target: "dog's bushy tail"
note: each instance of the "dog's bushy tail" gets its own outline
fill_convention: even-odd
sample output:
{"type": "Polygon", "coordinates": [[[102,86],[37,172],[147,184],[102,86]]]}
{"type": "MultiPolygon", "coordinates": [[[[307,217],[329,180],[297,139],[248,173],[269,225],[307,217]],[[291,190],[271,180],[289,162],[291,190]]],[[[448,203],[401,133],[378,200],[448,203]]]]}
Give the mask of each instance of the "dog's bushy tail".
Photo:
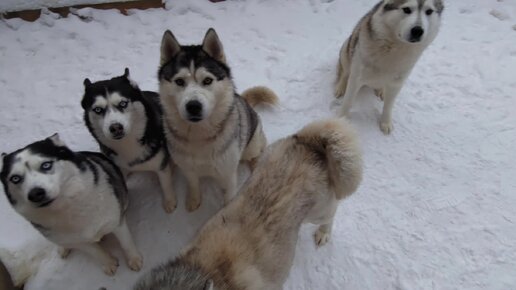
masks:
{"type": "Polygon", "coordinates": [[[270,89],[264,86],[256,86],[248,89],[244,91],[241,95],[249,104],[252,107],[262,104],[275,105],[278,103],[278,98],[276,94],[270,89]]]}
{"type": "Polygon", "coordinates": [[[342,199],[352,194],[358,187],[362,179],[362,156],[354,130],[345,118],[340,118],[314,122],[306,126],[295,135],[299,141],[308,145],[319,153],[325,154],[328,166],[328,172],[330,185],[335,191],[337,199],[342,199]]]}

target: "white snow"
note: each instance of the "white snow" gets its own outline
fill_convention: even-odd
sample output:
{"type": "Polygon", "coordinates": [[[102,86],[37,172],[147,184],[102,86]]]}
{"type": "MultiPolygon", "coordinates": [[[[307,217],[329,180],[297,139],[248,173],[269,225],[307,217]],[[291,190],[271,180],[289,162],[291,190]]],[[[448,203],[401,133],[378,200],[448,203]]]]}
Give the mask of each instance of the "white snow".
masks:
{"type": "MultiPolygon", "coordinates": [[[[0,12],[18,11],[38,9],[44,8],[63,7],[71,6],[76,5],[93,4],[97,4],[111,2],[117,2],[112,0],[0,0],[0,12]]],[[[137,0],[122,0],[118,2],[122,2],[135,1],[137,0]]]]}
{"type": "MultiPolygon", "coordinates": [[[[394,111],[394,133],[385,137],[376,126],[381,103],[367,89],[353,110],[351,120],[359,132],[365,160],[365,176],[359,191],[341,204],[337,214],[332,241],[316,251],[312,238],[313,226],[305,225],[300,233],[294,265],[284,289],[484,289],[499,290],[516,289],[516,17],[516,2],[509,0],[447,1],[441,33],[419,61],[397,101],[394,111]]],[[[323,1],[319,0],[230,1],[213,4],[206,0],[172,0],[165,10],[132,11],[129,17],[115,11],[79,10],[85,21],[73,15],[63,20],[48,14],[33,24],[14,19],[0,22],[0,123],[1,149],[8,152],[56,132],[75,150],[97,150],[96,145],[83,124],[80,103],[83,79],[99,80],[122,74],[126,65],[142,88],[156,90],[160,40],[165,29],[171,29],[182,44],[199,43],[208,27],[214,27],[222,40],[239,92],[253,85],[268,85],[282,98],[279,109],[260,112],[268,139],[272,141],[292,133],[310,121],[335,115],[333,88],[339,48],[361,16],[375,4],[376,0],[323,1]]],[[[45,255],[38,274],[29,279],[26,289],[128,289],[141,274],[129,271],[116,244],[108,240],[107,245],[123,261],[115,277],[106,277],[96,263],[77,251],[62,261],[53,247],[49,247],[38,233],[11,209],[4,196],[0,194],[0,255],[11,269],[24,261],[12,257],[45,255]]],[[[157,177],[140,173],[129,180],[131,199],[128,222],[145,259],[143,272],[174,256],[194,235],[196,231],[221,205],[222,196],[212,181],[203,182],[204,202],[200,210],[188,215],[184,208],[184,178],[178,175],[176,181],[181,206],[172,214],[167,216],[161,208],[157,177]]]]}

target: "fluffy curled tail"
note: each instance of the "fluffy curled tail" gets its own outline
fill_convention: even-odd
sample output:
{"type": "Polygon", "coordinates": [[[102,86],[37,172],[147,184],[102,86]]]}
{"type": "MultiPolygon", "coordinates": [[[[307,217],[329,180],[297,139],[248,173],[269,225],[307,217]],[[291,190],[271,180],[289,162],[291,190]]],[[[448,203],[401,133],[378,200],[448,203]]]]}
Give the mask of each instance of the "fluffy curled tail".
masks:
{"type": "Polygon", "coordinates": [[[275,105],[278,103],[278,98],[276,94],[270,89],[264,86],[256,86],[248,89],[244,91],[241,95],[249,104],[252,107],[262,104],[275,105]]]}
{"type": "Polygon", "coordinates": [[[328,172],[330,185],[335,191],[337,199],[342,199],[352,194],[358,187],[362,179],[362,157],[354,130],[345,118],[340,118],[310,123],[296,134],[298,139],[312,148],[319,153],[325,154],[328,166],[328,172]]]}

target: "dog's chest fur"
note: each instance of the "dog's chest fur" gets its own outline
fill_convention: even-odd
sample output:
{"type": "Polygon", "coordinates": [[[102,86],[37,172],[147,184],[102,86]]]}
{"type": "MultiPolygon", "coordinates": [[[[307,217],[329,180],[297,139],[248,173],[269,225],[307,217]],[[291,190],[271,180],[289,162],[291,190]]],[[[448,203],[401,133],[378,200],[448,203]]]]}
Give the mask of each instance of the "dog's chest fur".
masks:
{"type": "Polygon", "coordinates": [[[100,177],[97,185],[94,184],[91,176],[77,175],[62,186],[62,195],[48,208],[26,208],[22,214],[46,237],[57,244],[62,245],[72,245],[87,242],[97,242],[120,223],[121,213],[120,205],[111,187],[105,180],[105,176],[100,177]]]}
{"type": "Polygon", "coordinates": [[[152,151],[151,146],[146,146],[141,144],[139,139],[133,136],[128,136],[114,145],[109,146],[115,153],[108,156],[120,167],[129,171],[150,171],[155,170],[160,167],[162,161],[165,157],[165,153],[161,145],[157,153],[152,151]],[[146,156],[150,156],[153,155],[150,159],[143,161],[146,156]]]}
{"type": "Polygon", "coordinates": [[[352,61],[360,64],[362,77],[373,87],[377,88],[381,88],[388,84],[398,83],[400,84],[405,81],[426,46],[415,46],[409,47],[408,45],[393,41],[379,40],[374,44],[369,41],[360,42],[357,52],[354,56],[352,61]]]}
{"type": "Polygon", "coordinates": [[[174,124],[173,128],[169,125],[166,131],[169,149],[175,162],[182,168],[187,168],[190,170],[195,170],[200,176],[206,176],[219,175],[220,172],[227,172],[231,167],[238,163],[245,148],[249,137],[249,125],[247,120],[243,117],[246,113],[239,100],[235,100],[233,109],[229,108],[227,114],[222,117],[220,121],[213,122],[208,119],[205,125],[198,124],[192,125],[178,118],[174,118],[169,124],[174,124]]]}

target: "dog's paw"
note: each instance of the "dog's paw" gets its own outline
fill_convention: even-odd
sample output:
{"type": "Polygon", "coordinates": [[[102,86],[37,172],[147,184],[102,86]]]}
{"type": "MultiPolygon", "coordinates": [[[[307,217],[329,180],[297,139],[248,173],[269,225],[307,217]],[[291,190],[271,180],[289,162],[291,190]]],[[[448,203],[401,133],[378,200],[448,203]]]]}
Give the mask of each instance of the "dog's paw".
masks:
{"type": "Polygon", "coordinates": [[[392,131],[393,130],[392,123],[393,122],[385,122],[381,121],[380,124],[380,129],[385,135],[389,135],[392,131]]]}
{"type": "Polygon", "coordinates": [[[200,197],[196,197],[191,195],[187,198],[186,203],[186,208],[188,212],[192,212],[199,208],[201,203],[201,201],[200,197]]]}
{"type": "Polygon", "coordinates": [[[320,247],[325,245],[330,240],[331,234],[327,232],[322,230],[319,228],[314,234],[314,240],[317,247],[320,247]]]}
{"type": "Polygon", "coordinates": [[[60,256],[62,259],[66,259],[69,255],[71,251],[71,249],[67,248],[59,247],[58,250],[58,252],[60,256]]]}
{"type": "Polygon", "coordinates": [[[139,255],[129,258],[128,262],[128,266],[132,271],[136,271],[136,272],[140,271],[143,265],[143,259],[140,253],[139,255]]]}
{"type": "Polygon", "coordinates": [[[345,94],[345,89],[337,87],[336,88],[334,94],[335,98],[339,98],[345,94]]]}
{"type": "Polygon", "coordinates": [[[176,199],[166,200],[164,199],[162,202],[163,207],[166,213],[170,214],[171,213],[177,208],[177,201],[176,199]]]}
{"type": "Polygon", "coordinates": [[[118,259],[114,257],[111,257],[110,261],[107,264],[103,265],[103,270],[106,275],[110,276],[114,276],[116,272],[119,265],[118,259]]]}
{"type": "Polygon", "coordinates": [[[384,90],[382,89],[375,89],[374,92],[377,97],[382,101],[384,100],[384,90]]]}

